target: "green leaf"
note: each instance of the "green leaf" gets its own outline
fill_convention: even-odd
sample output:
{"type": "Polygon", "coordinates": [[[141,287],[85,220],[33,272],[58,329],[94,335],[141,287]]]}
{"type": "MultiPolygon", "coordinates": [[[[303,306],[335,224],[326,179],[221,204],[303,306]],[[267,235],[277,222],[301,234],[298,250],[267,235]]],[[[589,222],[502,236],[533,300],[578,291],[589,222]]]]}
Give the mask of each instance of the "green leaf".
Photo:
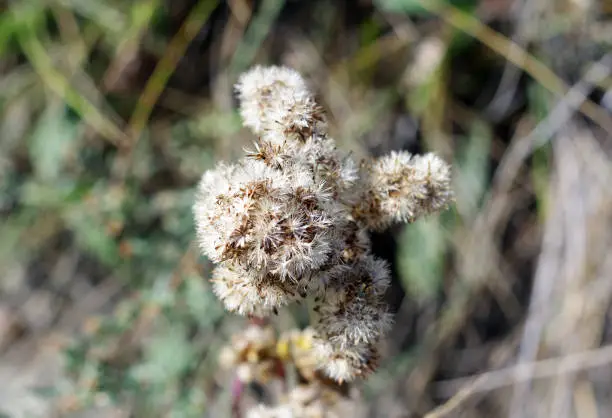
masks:
{"type": "Polygon", "coordinates": [[[429,300],[437,293],[441,286],[446,248],[446,243],[444,230],[439,218],[434,217],[427,219],[421,220],[405,228],[399,240],[398,262],[399,274],[405,290],[418,300],[423,301],[429,300]]]}
{"type": "Polygon", "coordinates": [[[211,327],[224,313],[223,308],[215,296],[206,285],[203,278],[196,276],[190,276],[185,279],[185,300],[190,312],[197,320],[202,327],[211,327]]]}
{"type": "Polygon", "coordinates": [[[38,396],[47,399],[52,399],[56,397],[61,394],[60,389],[54,386],[43,386],[41,387],[35,387],[31,389],[32,392],[38,396]]]}
{"type": "Polygon", "coordinates": [[[29,0],[31,1],[14,2],[9,12],[0,13],[0,56],[4,55],[8,46],[14,38],[16,32],[21,28],[28,25],[35,26],[43,23],[45,16],[46,9],[40,0],[29,0]]]}
{"type": "Polygon", "coordinates": [[[144,383],[153,384],[161,384],[169,382],[176,378],[188,369],[192,364],[194,357],[194,352],[190,345],[185,328],[183,324],[173,324],[166,328],[164,334],[153,337],[145,346],[145,359],[142,363],[132,368],[130,372],[134,378],[144,383]]]}
{"type": "Polygon", "coordinates": [[[63,6],[71,8],[75,13],[83,17],[90,19],[106,31],[116,35],[120,35],[124,34],[128,24],[126,16],[124,12],[114,7],[108,1],[94,0],[57,0],[63,6]]]}
{"type": "Polygon", "coordinates": [[[205,395],[200,388],[196,387],[181,396],[175,401],[169,414],[169,418],[198,418],[202,417],[206,403],[206,399],[205,395]]]}
{"type": "Polygon", "coordinates": [[[259,6],[256,14],[251,20],[246,32],[237,48],[230,65],[230,71],[233,75],[239,73],[247,69],[253,61],[260,47],[267,36],[282,9],[285,2],[284,0],[263,0],[259,6]]]}
{"type": "Polygon", "coordinates": [[[75,184],[72,179],[60,178],[51,185],[43,182],[43,180],[30,180],[25,182],[22,187],[20,196],[22,204],[38,208],[47,209],[55,208],[59,209],[67,205],[79,202],[82,198],[90,189],[90,185],[84,184],[75,184]]]}
{"type": "Polygon", "coordinates": [[[64,212],[64,218],[74,233],[79,245],[99,259],[102,262],[108,266],[115,266],[120,259],[119,251],[116,240],[109,236],[104,224],[102,224],[101,220],[87,214],[82,207],[74,207],[64,212]]]}
{"type": "Polygon", "coordinates": [[[52,182],[58,178],[61,171],[72,148],[74,147],[77,136],[77,126],[75,122],[67,118],[64,106],[58,104],[56,105],[47,107],[38,121],[34,131],[29,141],[29,152],[36,176],[40,179],[46,182],[52,182]]]}
{"type": "Polygon", "coordinates": [[[408,106],[411,111],[415,113],[415,115],[420,116],[429,109],[432,102],[436,97],[436,92],[438,92],[440,83],[444,81],[440,77],[439,67],[434,70],[426,81],[414,87],[408,94],[408,106]]]}
{"type": "Polygon", "coordinates": [[[130,11],[131,24],[139,30],[143,28],[148,26],[159,6],[158,1],[156,0],[145,0],[133,4],[130,11]]]}
{"type": "Polygon", "coordinates": [[[148,302],[154,305],[158,305],[164,307],[171,307],[175,304],[176,294],[174,288],[170,285],[169,280],[156,280],[150,288],[143,292],[143,298],[148,302]]]}

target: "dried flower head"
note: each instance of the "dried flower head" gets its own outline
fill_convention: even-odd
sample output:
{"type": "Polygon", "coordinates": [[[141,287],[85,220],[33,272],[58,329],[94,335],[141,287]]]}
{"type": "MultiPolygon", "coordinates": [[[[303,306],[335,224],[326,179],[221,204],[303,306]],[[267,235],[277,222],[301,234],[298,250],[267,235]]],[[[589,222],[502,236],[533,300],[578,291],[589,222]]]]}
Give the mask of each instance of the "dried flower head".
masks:
{"type": "Polygon", "coordinates": [[[357,378],[362,378],[368,376],[378,367],[380,356],[375,344],[366,344],[362,343],[343,348],[323,338],[318,338],[314,340],[313,347],[315,354],[321,363],[323,370],[327,376],[340,383],[353,381],[357,378]]]}
{"type": "Polygon", "coordinates": [[[272,169],[262,161],[247,160],[237,166],[222,166],[217,170],[206,172],[200,182],[199,195],[194,208],[201,248],[210,259],[216,262],[230,261],[263,277],[271,273],[281,281],[289,278],[296,279],[327,262],[330,249],[329,229],[334,223],[324,205],[332,198],[321,184],[316,184],[309,173],[300,169],[283,171],[272,169]]]}
{"type": "Polygon", "coordinates": [[[298,72],[289,68],[272,66],[274,67],[256,67],[241,76],[236,86],[241,105],[240,110],[245,126],[251,128],[254,133],[260,135],[268,131],[277,132],[285,135],[307,139],[318,130],[324,129],[324,114],[315,101],[304,80],[298,72]]]}
{"type": "Polygon", "coordinates": [[[336,198],[341,194],[347,193],[356,183],[358,179],[358,168],[352,158],[338,150],[333,139],[325,137],[314,137],[306,141],[299,147],[298,146],[293,154],[296,163],[306,166],[313,174],[315,181],[324,182],[334,193],[336,198]]]}
{"type": "MultiPolygon", "coordinates": [[[[279,361],[293,360],[305,381],[320,381],[318,369],[337,381],[347,381],[367,375],[377,366],[379,357],[376,345],[391,325],[391,316],[384,302],[389,276],[387,264],[372,255],[367,230],[383,230],[394,222],[410,222],[421,216],[444,209],[452,200],[449,166],[435,155],[413,156],[405,152],[398,152],[357,165],[349,155],[337,148],[334,140],[328,136],[323,112],[302,77],[296,71],[283,67],[256,67],[241,76],[236,86],[244,124],[258,136],[252,149],[236,164],[220,164],[202,176],[193,210],[201,249],[217,266],[213,273],[213,290],[229,310],[243,315],[266,316],[297,299],[309,296],[315,299],[313,324],[303,350],[297,350],[293,340],[286,340],[284,355],[280,350],[272,356],[279,361]]],[[[267,369],[266,361],[256,367],[243,361],[238,366],[243,376],[253,376],[267,369]]]]}
{"type": "Polygon", "coordinates": [[[291,285],[271,275],[262,276],[258,273],[247,270],[238,265],[233,265],[229,263],[224,263],[215,268],[212,275],[213,291],[224,303],[227,310],[238,314],[263,317],[267,316],[296,299],[296,293],[291,285]]]}
{"type": "Polygon", "coordinates": [[[233,335],[230,344],[222,348],[219,356],[219,360],[222,367],[227,369],[231,368],[235,368],[237,377],[241,382],[248,383],[255,381],[264,383],[275,375],[278,365],[278,359],[276,356],[276,336],[272,327],[268,326],[251,325],[242,332],[234,335],[233,335]]]}
{"type": "Polygon", "coordinates": [[[316,317],[315,328],[319,336],[330,342],[341,350],[347,349],[362,344],[375,343],[390,327],[393,317],[388,313],[383,298],[389,283],[388,268],[385,262],[370,256],[363,256],[354,264],[337,266],[329,272],[328,283],[319,303],[315,307],[316,317]]]}
{"type": "Polygon", "coordinates": [[[445,162],[435,155],[430,153],[423,156],[414,156],[406,152],[393,152],[389,155],[379,158],[366,165],[363,180],[363,187],[365,191],[356,202],[353,212],[356,218],[366,224],[368,228],[375,230],[382,230],[394,223],[403,222],[411,222],[421,216],[445,209],[452,200],[453,195],[450,185],[450,168],[445,162]]]}
{"type": "Polygon", "coordinates": [[[279,338],[277,345],[277,354],[282,361],[292,363],[295,367],[301,379],[307,382],[311,382],[318,379],[319,360],[316,355],[313,349],[314,340],[316,336],[316,332],[311,328],[307,328],[303,330],[291,330],[282,334],[279,338]]]}

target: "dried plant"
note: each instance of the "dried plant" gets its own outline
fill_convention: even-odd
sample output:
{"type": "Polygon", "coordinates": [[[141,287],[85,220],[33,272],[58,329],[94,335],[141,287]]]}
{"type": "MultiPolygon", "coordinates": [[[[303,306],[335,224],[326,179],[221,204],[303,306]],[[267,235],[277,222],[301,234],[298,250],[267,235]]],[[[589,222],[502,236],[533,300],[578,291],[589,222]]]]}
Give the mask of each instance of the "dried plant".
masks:
{"type": "Polygon", "coordinates": [[[243,331],[232,336],[228,345],[222,348],[219,360],[222,368],[235,370],[234,400],[236,409],[240,400],[243,385],[255,383],[265,385],[275,378],[285,380],[288,370],[294,371],[296,384],[292,387],[282,385],[281,390],[270,394],[275,400],[272,405],[253,405],[245,411],[245,417],[250,418],[300,417],[309,418],[338,418],[358,405],[357,398],[352,387],[348,383],[340,384],[324,376],[318,369],[318,361],[314,348],[314,344],[316,332],[311,328],[300,330],[290,330],[277,337],[272,326],[252,324],[243,331]]]}
{"type": "Polygon", "coordinates": [[[371,254],[367,231],[383,229],[396,222],[410,222],[419,217],[444,209],[452,199],[449,166],[435,155],[413,156],[405,152],[394,152],[384,157],[356,163],[346,154],[336,148],[334,140],[327,135],[325,115],[298,72],[284,67],[257,67],[242,75],[236,86],[243,123],[258,136],[254,146],[241,161],[233,164],[220,164],[202,176],[194,208],[198,239],[203,253],[218,265],[213,272],[213,289],[228,310],[242,315],[264,317],[299,299],[309,297],[314,300],[312,352],[320,369],[330,378],[340,383],[364,376],[375,369],[379,357],[376,344],[389,328],[393,318],[382,299],[390,281],[387,264],[371,254]]]}
{"type": "Polygon", "coordinates": [[[279,418],[283,417],[300,418],[339,418],[344,416],[352,408],[351,399],[338,391],[321,384],[312,383],[298,385],[285,395],[277,405],[273,406],[260,405],[249,410],[246,414],[246,418],[279,418]]]}

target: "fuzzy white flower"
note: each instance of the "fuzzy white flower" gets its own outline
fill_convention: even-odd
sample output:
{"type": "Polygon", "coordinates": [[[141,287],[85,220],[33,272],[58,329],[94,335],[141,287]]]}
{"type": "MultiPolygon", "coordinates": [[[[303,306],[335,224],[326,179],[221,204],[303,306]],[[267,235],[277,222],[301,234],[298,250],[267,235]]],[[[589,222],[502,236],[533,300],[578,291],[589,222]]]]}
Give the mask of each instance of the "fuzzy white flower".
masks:
{"type": "Polygon", "coordinates": [[[290,278],[294,280],[324,264],[329,257],[330,245],[330,229],[334,223],[324,208],[330,197],[323,186],[315,184],[310,173],[298,170],[282,172],[271,168],[261,161],[249,160],[237,166],[222,166],[219,171],[206,172],[201,181],[197,200],[194,206],[194,211],[200,245],[207,256],[215,262],[231,261],[263,276],[271,273],[282,279],[290,278]]]}
{"type": "Polygon", "coordinates": [[[330,138],[312,138],[306,141],[299,147],[295,150],[294,159],[297,163],[309,167],[316,179],[326,184],[338,195],[343,193],[355,185],[358,179],[358,169],[352,158],[344,153],[337,149],[335,142],[330,138]]]}
{"type": "Polygon", "coordinates": [[[224,304],[227,310],[242,315],[253,315],[263,317],[267,316],[296,299],[296,293],[290,283],[280,280],[276,277],[270,275],[266,276],[261,276],[235,265],[224,263],[215,268],[212,275],[213,291],[224,304]]]}
{"type": "Polygon", "coordinates": [[[420,211],[416,216],[426,215],[444,210],[452,201],[454,197],[451,187],[451,177],[450,166],[438,156],[432,153],[429,153],[422,156],[418,156],[414,158],[414,164],[417,175],[423,176],[427,191],[425,196],[420,199],[420,211]]]}
{"type": "Polygon", "coordinates": [[[222,367],[227,368],[235,368],[237,377],[240,381],[248,383],[254,381],[264,381],[274,375],[277,363],[277,359],[273,355],[277,341],[275,332],[271,326],[263,326],[251,325],[242,332],[232,336],[230,344],[222,348],[219,356],[219,360],[222,367]]]}
{"type": "Polygon", "coordinates": [[[371,256],[364,256],[357,262],[351,265],[339,266],[330,271],[327,285],[320,302],[315,308],[317,315],[315,329],[319,335],[341,349],[348,349],[353,346],[375,342],[388,331],[392,322],[392,315],[388,313],[383,298],[389,283],[389,274],[386,262],[371,256]]]}
{"type": "Polygon", "coordinates": [[[391,154],[375,160],[364,174],[363,185],[366,191],[359,198],[352,213],[370,228],[376,230],[384,229],[393,223],[402,222],[410,222],[421,216],[444,209],[452,200],[453,195],[450,186],[450,167],[442,160],[433,154],[428,154],[424,156],[413,156],[407,152],[391,152],[391,154]]]}
{"type": "Polygon", "coordinates": [[[325,339],[315,339],[313,349],[321,360],[321,367],[324,373],[333,380],[340,382],[349,382],[366,376],[374,371],[378,365],[380,356],[376,348],[373,344],[359,344],[343,349],[334,345],[325,339]]]}
{"type": "Polygon", "coordinates": [[[317,130],[324,129],[324,119],[322,111],[315,101],[300,74],[290,68],[273,66],[274,67],[255,67],[241,76],[235,87],[240,101],[240,112],[246,126],[252,129],[254,133],[260,135],[267,131],[275,131],[287,135],[295,134],[304,139],[311,136],[317,130]]]}

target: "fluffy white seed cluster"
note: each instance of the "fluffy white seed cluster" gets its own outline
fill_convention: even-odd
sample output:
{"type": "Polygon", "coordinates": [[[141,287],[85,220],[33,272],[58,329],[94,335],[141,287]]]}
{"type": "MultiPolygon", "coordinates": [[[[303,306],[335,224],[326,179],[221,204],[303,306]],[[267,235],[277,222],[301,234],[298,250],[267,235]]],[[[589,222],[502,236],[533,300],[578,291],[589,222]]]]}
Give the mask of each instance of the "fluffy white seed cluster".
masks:
{"type": "Polygon", "coordinates": [[[270,136],[271,139],[278,139],[284,136],[299,136],[305,139],[317,134],[317,130],[325,128],[324,114],[315,101],[304,80],[300,74],[294,70],[283,67],[256,67],[241,76],[236,86],[238,97],[241,103],[240,111],[245,125],[250,128],[257,135],[270,136]]]}
{"type": "Polygon", "coordinates": [[[282,67],[257,67],[242,75],[236,86],[244,122],[257,136],[254,146],[241,161],[234,164],[220,164],[202,177],[194,206],[194,212],[200,248],[217,266],[213,273],[213,289],[229,311],[244,315],[265,316],[300,298],[313,297],[316,336],[313,348],[321,360],[320,366],[328,376],[341,382],[365,375],[374,369],[378,361],[376,344],[389,328],[391,317],[383,300],[389,281],[387,264],[371,255],[367,231],[383,229],[395,222],[406,222],[445,208],[453,198],[450,188],[450,167],[435,155],[415,156],[401,152],[357,165],[349,156],[336,148],[334,140],[327,136],[325,117],[302,77],[296,71],[282,67]]]}
{"type": "Polygon", "coordinates": [[[365,192],[360,195],[354,206],[353,215],[372,230],[383,230],[394,223],[403,222],[411,222],[420,217],[445,209],[453,197],[450,182],[450,167],[444,161],[434,154],[430,153],[422,156],[414,156],[406,152],[391,152],[389,155],[364,163],[361,180],[365,192]]]}

